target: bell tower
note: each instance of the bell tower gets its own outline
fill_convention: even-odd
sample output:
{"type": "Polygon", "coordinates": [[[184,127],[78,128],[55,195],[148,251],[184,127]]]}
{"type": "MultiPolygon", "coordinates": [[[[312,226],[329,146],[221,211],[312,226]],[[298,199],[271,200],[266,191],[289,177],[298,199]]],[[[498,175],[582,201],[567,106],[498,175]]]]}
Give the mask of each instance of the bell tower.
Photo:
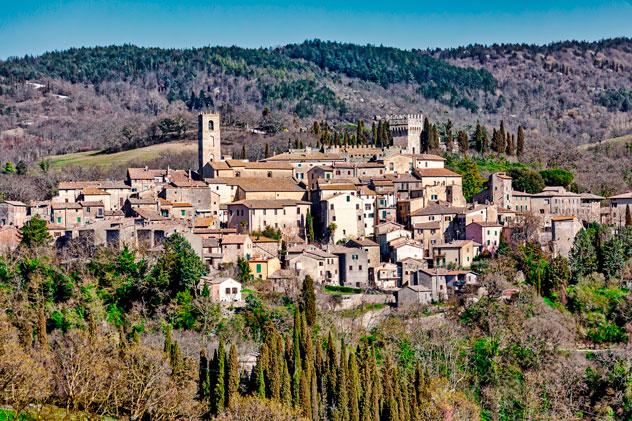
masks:
{"type": "Polygon", "coordinates": [[[203,112],[198,115],[198,154],[199,174],[202,178],[207,177],[208,170],[205,172],[205,167],[208,162],[221,160],[221,147],[220,124],[220,113],[215,113],[203,112]]]}

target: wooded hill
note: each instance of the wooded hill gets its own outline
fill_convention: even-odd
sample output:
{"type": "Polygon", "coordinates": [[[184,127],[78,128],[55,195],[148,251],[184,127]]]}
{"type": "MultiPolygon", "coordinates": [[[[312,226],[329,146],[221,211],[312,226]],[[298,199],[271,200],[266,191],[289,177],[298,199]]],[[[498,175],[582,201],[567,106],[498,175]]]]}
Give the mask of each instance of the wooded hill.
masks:
{"type": "Polygon", "coordinates": [[[378,46],[366,46],[313,40],[272,49],[251,49],[235,47],[210,47],[187,49],[144,48],[130,45],[72,49],[47,53],[34,57],[12,58],[0,63],[0,142],[9,159],[33,161],[44,155],[115,146],[138,137],[143,145],[174,138],[172,133],[161,133],[164,118],[182,117],[186,125],[183,136],[192,135],[195,111],[207,108],[222,111],[225,125],[236,127],[264,127],[270,131],[286,128],[291,132],[299,132],[316,119],[342,124],[389,113],[422,112],[438,122],[452,120],[457,128],[472,128],[479,119],[483,124],[497,126],[502,118],[512,132],[521,124],[527,129],[527,138],[542,140],[547,146],[559,142],[586,143],[632,130],[629,115],[632,82],[629,77],[632,66],[632,41],[626,37],[590,43],[569,41],[545,46],[515,45],[470,46],[444,50],[407,50],[378,46]],[[271,112],[262,117],[264,108],[271,112]]]}

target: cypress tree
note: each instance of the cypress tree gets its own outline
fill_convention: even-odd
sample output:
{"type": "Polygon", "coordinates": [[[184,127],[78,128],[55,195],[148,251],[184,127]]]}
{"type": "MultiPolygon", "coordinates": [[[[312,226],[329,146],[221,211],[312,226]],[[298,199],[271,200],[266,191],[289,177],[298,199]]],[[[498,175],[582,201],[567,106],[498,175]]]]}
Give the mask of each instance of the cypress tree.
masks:
{"type": "Polygon", "coordinates": [[[632,214],[629,205],[626,205],[625,218],[625,224],[627,227],[632,226],[632,214]]]}
{"type": "Polygon", "coordinates": [[[230,350],[228,360],[226,376],[226,408],[232,408],[238,396],[238,391],[240,379],[239,372],[239,359],[236,345],[232,343],[230,350]]]}
{"type": "Polygon", "coordinates": [[[360,404],[360,375],[355,353],[351,352],[349,356],[349,386],[348,390],[349,400],[349,419],[352,421],[359,421],[360,417],[359,402],[360,404]]]}
{"type": "Polygon", "coordinates": [[[315,240],[315,234],[314,229],[313,218],[309,209],[308,209],[306,217],[307,236],[308,242],[313,243],[315,240]]]}
{"type": "Polygon", "coordinates": [[[220,340],[216,355],[216,360],[214,368],[214,378],[215,382],[213,386],[213,392],[211,396],[211,412],[214,414],[219,414],[224,410],[226,393],[225,389],[226,379],[226,371],[225,362],[226,358],[224,342],[220,340]]]}
{"type": "Polygon", "coordinates": [[[483,135],[482,128],[479,121],[477,121],[477,122],[474,134],[475,148],[479,153],[483,153],[483,135]]]}
{"type": "Polygon", "coordinates": [[[291,407],[292,403],[292,385],[291,387],[292,380],[289,373],[287,360],[284,357],[283,362],[283,381],[281,389],[281,401],[286,407],[291,407]]]}
{"type": "Polygon", "coordinates": [[[446,147],[446,151],[448,152],[452,152],[453,150],[454,142],[452,130],[453,128],[453,124],[450,119],[446,124],[445,130],[446,142],[445,140],[446,147]]]}
{"type": "Polygon", "coordinates": [[[209,392],[210,384],[208,360],[205,351],[201,349],[199,360],[199,368],[198,391],[198,397],[201,399],[205,399],[209,397],[209,392]]]}
{"type": "Polygon", "coordinates": [[[338,368],[337,391],[337,408],[340,419],[344,420],[348,420],[350,416],[349,409],[348,379],[347,358],[346,348],[343,341],[341,342],[340,363],[338,368]]]}
{"type": "Polygon", "coordinates": [[[521,156],[524,152],[524,140],[525,142],[524,128],[521,126],[519,126],[517,136],[516,152],[517,156],[521,156]]]}
{"type": "Polygon", "coordinates": [[[422,131],[420,135],[420,149],[422,153],[427,153],[431,146],[432,127],[427,117],[425,117],[424,120],[423,127],[422,131]]]}
{"type": "Polygon", "coordinates": [[[503,142],[503,145],[506,145],[507,141],[507,133],[506,133],[503,120],[501,120],[500,125],[499,131],[499,135],[503,142]]]}
{"type": "Polygon", "coordinates": [[[507,145],[506,154],[510,156],[516,155],[515,154],[515,139],[513,134],[507,133],[507,145]]]}
{"type": "Polygon", "coordinates": [[[246,150],[245,145],[242,145],[241,158],[242,159],[246,159],[246,150]]]}
{"type": "Polygon", "coordinates": [[[306,321],[308,326],[314,326],[316,319],[316,299],[314,289],[313,279],[308,275],[306,275],[303,281],[302,290],[302,308],[305,314],[306,321]]]}
{"type": "Polygon", "coordinates": [[[300,379],[299,386],[299,406],[303,415],[303,416],[311,418],[312,416],[310,390],[310,386],[308,382],[307,376],[303,375],[300,379]]]}
{"type": "Polygon", "coordinates": [[[269,144],[267,143],[266,142],[264,152],[264,156],[265,158],[269,158],[270,154],[269,153],[269,144]]]}
{"type": "Polygon", "coordinates": [[[467,154],[469,147],[469,141],[468,136],[466,132],[462,130],[460,130],[457,137],[458,141],[459,149],[462,154],[465,155],[467,154]]]}
{"type": "Polygon", "coordinates": [[[170,324],[166,324],[164,327],[164,333],[165,337],[163,351],[168,357],[171,353],[172,343],[172,328],[170,324]]]}
{"type": "Polygon", "coordinates": [[[371,131],[372,137],[372,143],[374,146],[377,142],[377,128],[374,120],[372,123],[371,131]]]}

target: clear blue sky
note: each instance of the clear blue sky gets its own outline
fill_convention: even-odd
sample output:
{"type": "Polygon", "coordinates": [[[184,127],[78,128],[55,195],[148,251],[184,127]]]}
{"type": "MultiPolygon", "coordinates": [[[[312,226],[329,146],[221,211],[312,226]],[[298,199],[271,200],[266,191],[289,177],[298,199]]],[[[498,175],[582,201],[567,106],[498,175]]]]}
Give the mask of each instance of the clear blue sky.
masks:
{"type": "Polygon", "coordinates": [[[130,43],[147,46],[186,47],[213,45],[236,45],[249,47],[274,46],[314,38],[361,43],[381,44],[406,48],[448,47],[476,43],[511,42],[545,43],[569,39],[592,40],[616,36],[632,36],[632,0],[486,1],[469,0],[367,1],[322,0],[313,2],[278,0],[273,2],[255,1],[191,1],[164,0],[160,1],[106,0],[0,0],[0,58],[17,55],[38,54],[46,51],[71,47],[130,43]]]}

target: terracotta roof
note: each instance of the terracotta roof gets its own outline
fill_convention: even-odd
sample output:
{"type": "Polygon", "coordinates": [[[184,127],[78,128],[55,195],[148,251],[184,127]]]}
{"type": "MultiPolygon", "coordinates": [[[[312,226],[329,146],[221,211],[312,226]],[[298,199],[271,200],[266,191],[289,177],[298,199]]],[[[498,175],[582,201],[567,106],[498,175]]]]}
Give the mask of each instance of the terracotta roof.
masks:
{"type": "Polygon", "coordinates": [[[342,155],[330,153],[314,152],[286,152],[271,157],[266,159],[267,162],[274,161],[321,161],[344,160],[342,155]]]}
{"type": "Polygon", "coordinates": [[[434,247],[437,248],[459,248],[463,247],[467,245],[473,245],[477,244],[474,241],[470,240],[456,240],[449,243],[444,243],[435,245],[434,247]]]}
{"type": "Polygon", "coordinates": [[[561,216],[555,216],[551,217],[551,221],[559,222],[564,221],[571,221],[576,219],[576,217],[574,216],[565,216],[559,215],[561,216]]]}
{"type": "Polygon", "coordinates": [[[81,209],[81,205],[78,203],[73,203],[57,202],[53,202],[52,204],[51,202],[51,207],[53,210],[58,209],[81,209]]]}
{"type": "Polygon", "coordinates": [[[632,199],[632,192],[625,192],[627,193],[622,193],[617,195],[611,196],[610,195],[609,199],[632,199]]]}
{"type": "Polygon", "coordinates": [[[103,207],[104,205],[102,201],[80,201],[79,204],[83,207],[103,207]]]}
{"type": "Polygon", "coordinates": [[[212,226],[216,219],[213,217],[197,217],[195,218],[194,219],[194,224],[193,222],[194,227],[207,227],[212,226]]]}
{"type": "Polygon", "coordinates": [[[482,227],[502,227],[502,224],[490,222],[483,222],[475,221],[471,223],[468,225],[472,225],[474,224],[478,225],[482,227]]]}
{"type": "Polygon", "coordinates": [[[197,180],[183,179],[179,179],[171,181],[171,186],[178,188],[208,188],[208,186],[205,182],[197,180]]]}
{"type": "Polygon", "coordinates": [[[464,212],[466,208],[460,207],[455,207],[441,204],[437,203],[433,203],[423,208],[417,210],[412,213],[411,216],[420,216],[437,215],[456,214],[460,214],[464,212]]]}
{"type": "Polygon", "coordinates": [[[154,205],[158,202],[156,200],[147,198],[128,198],[129,203],[133,205],[154,205]]]}
{"type": "Polygon", "coordinates": [[[365,196],[376,196],[377,194],[376,192],[368,187],[363,185],[359,190],[359,194],[365,196]]]}
{"type": "Polygon", "coordinates": [[[412,156],[418,160],[437,161],[444,161],[446,160],[442,157],[437,155],[431,154],[417,154],[412,156]]]}
{"type": "Polygon", "coordinates": [[[525,196],[529,197],[533,195],[531,194],[526,192],[514,191],[516,190],[512,191],[512,195],[515,196],[525,196]]]}
{"type": "Polygon", "coordinates": [[[83,188],[83,195],[110,195],[107,192],[97,187],[93,187],[92,186],[88,187],[83,188]]]}
{"type": "Polygon", "coordinates": [[[281,209],[285,207],[295,206],[300,205],[310,205],[311,202],[302,201],[298,200],[284,199],[247,199],[228,203],[228,207],[236,205],[242,205],[248,208],[253,209],[281,209]]]}
{"type": "Polygon", "coordinates": [[[221,243],[224,244],[241,244],[245,243],[248,238],[248,235],[234,234],[225,234],[221,239],[221,243]]]}
{"type": "Polygon", "coordinates": [[[128,171],[128,177],[133,180],[151,180],[157,177],[164,177],[166,174],[166,170],[162,169],[156,169],[134,168],[128,168],[127,173],[128,171]]]}
{"type": "Polygon", "coordinates": [[[8,204],[12,206],[26,207],[27,205],[24,203],[20,201],[19,201],[6,200],[1,203],[5,203],[8,204]]]}
{"type": "Polygon", "coordinates": [[[97,186],[99,182],[93,181],[63,181],[58,183],[58,190],[64,190],[83,189],[84,187],[91,186],[97,186]]]}
{"type": "Polygon", "coordinates": [[[587,193],[581,193],[580,195],[582,199],[597,200],[603,200],[604,198],[605,197],[601,196],[585,192],[587,193]]]}
{"type": "Polygon", "coordinates": [[[164,216],[157,211],[156,210],[140,209],[135,209],[134,211],[138,216],[139,217],[145,220],[152,221],[164,221],[169,220],[169,218],[165,216],[164,216]]]}
{"type": "Polygon", "coordinates": [[[288,177],[264,178],[247,178],[237,177],[234,182],[238,187],[245,191],[256,192],[267,192],[271,191],[278,192],[282,191],[285,192],[295,192],[304,191],[304,189],[300,187],[294,179],[288,177]]]}
{"type": "Polygon", "coordinates": [[[192,204],[187,202],[173,202],[172,205],[174,207],[192,207],[192,204]]]}
{"type": "Polygon", "coordinates": [[[413,229],[423,229],[421,230],[428,229],[440,229],[440,222],[436,221],[432,221],[434,222],[420,223],[414,224],[412,225],[413,229]]]}
{"type": "Polygon", "coordinates": [[[379,246],[379,244],[367,238],[360,238],[362,239],[357,239],[349,240],[346,245],[351,244],[356,244],[363,247],[375,247],[379,246]]]}
{"type": "Polygon", "coordinates": [[[423,168],[414,170],[423,177],[461,177],[461,175],[454,172],[446,168],[423,168]]]}
{"type": "Polygon", "coordinates": [[[357,187],[353,184],[336,184],[328,183],[320,184],[319,182],[318,188],[321,190],[333,191],[338,190],[351,190],[355,191],[357,187]]]}

